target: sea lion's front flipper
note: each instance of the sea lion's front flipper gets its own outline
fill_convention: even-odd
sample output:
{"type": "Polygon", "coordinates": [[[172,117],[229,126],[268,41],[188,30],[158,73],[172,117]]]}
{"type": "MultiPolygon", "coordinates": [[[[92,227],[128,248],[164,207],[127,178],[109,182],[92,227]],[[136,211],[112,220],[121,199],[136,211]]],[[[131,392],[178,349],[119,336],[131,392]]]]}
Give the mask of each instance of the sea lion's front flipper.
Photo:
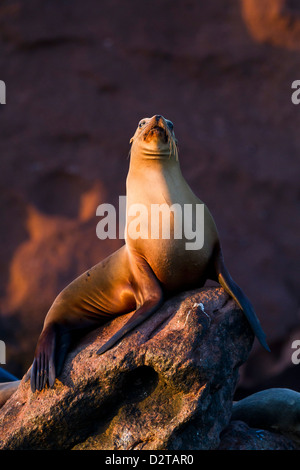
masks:
{"type": "Polygon", "coordinates": [[[135,328],[150,316],[159,308],[163,301],[163,294],[159,283],[152,270],[146,261],[136,256],[132,262],[132,269],[133,277],[132,286],[136,296],[137,308],[126,324],[101,347],[97,352],[98,356],[102,354],[112,347],[123,337],[129,332],[135,328]]]}
{"type": "Polygon", "coordinates": [[[57,332],[54,324],[49,324],[42,332],[37,345],[33,362],[31,369],[31,389],[33,393],[37,390],[42,390],[48,381],[49,386],[52,387],[54,383],[56,375],[55,366],[55,352],[56,340],[57,332]]]}

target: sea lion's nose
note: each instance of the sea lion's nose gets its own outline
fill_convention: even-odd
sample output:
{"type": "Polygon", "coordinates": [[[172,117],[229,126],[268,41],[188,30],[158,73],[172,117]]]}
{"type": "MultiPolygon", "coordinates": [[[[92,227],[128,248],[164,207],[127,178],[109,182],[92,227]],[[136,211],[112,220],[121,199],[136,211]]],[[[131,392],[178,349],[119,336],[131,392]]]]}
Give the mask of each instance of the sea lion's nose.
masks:
{"type": "Polygon", "coordinates": [[[158,123],[162,117],[161,115],[156,115],[155,118],[157,122],[158,123]]]}

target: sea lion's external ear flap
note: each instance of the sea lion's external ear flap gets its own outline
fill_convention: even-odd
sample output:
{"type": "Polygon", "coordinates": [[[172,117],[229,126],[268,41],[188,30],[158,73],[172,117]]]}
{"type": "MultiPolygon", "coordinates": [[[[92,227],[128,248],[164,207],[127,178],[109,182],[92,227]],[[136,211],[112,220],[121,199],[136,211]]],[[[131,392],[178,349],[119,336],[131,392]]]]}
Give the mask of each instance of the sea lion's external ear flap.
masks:
{"type": "Polygon", "coordinates": [[[130,139],[129,143],[131,144],[134,138],[134,136],[130,139]]]}

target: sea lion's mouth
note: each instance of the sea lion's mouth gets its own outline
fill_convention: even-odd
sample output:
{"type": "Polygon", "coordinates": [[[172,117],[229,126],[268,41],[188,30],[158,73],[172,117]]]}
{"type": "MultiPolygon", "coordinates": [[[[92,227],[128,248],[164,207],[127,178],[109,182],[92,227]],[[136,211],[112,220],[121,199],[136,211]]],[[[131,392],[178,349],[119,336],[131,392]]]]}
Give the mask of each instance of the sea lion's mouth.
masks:
{"type": "Polygon", "coordinates": [[[159,138],[157,139],[163,140],[166,144],[168,141],[168,135],[165,128],[161,126],[157,125],[154,125],[154,126],[150,128],[148,132],[145,134],[144,139],[145,141],[149,142],[154,137],[159,138]]]}

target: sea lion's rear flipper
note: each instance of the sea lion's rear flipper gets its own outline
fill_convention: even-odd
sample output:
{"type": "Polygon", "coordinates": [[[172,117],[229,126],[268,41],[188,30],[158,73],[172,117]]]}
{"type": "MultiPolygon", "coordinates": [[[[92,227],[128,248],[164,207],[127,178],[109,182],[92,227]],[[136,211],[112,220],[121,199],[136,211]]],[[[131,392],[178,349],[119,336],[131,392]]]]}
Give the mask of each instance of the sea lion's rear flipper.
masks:
{"type": "Polygon", "coordinates": [[[159,308],[163,301],[163,297],[162,290],[158,281],[149,265],[144,259],[132,256],[132,273],[133,275],[132,286],[136,296],[137,308],[126,324],[101,347],[97,352],[98,356],[102,354],[112,347],[129,332],[143,322],[159,308]]]}
{"type": "Polygon", "coordinates": [[[56,378],[55,361],[55,352],[57,333],[56,328],[54,324],[50,324],[46,326],[41,334],[36,347],[35,355],[31,369],[31,388],[32,392],[43,389],[47,382],[51,388],[52,387],[56,378]]]}
{"type": "Polygon", "coordinates": [[[266,350],[270,352],[270,349],[266,341],[266,336],[257,317],[253,307],[249,300],[241,289],[234,281],[231,277],[224,263],[222,252],[220,247],[218,247],[215,252],[214,259],[214,265],[216,273],[216,279],[222,286],[229,295],[234,299],[245,314],[256,336],[261,344],[266,350]]]}

